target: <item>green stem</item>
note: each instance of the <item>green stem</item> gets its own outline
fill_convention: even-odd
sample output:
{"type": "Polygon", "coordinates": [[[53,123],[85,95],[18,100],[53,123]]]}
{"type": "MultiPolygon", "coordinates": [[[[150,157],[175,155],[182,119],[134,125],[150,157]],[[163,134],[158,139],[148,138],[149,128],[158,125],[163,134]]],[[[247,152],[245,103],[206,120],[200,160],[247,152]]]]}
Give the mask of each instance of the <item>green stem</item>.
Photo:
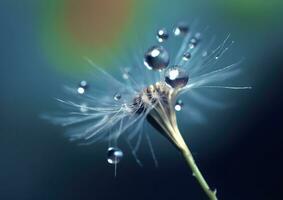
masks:
{"type": "Polygon", "coordinates": [[[217,200],[216,191],[217,190],[212,191],[207,183],[199,169],[196,164],[193,157],[191,152],[187,146],[184,148],[182,148],[181,152],[186,161],[186,162],[192,171],[193,172],[193,176],[195,177],[199,184],[210,200],[217,200]]]}

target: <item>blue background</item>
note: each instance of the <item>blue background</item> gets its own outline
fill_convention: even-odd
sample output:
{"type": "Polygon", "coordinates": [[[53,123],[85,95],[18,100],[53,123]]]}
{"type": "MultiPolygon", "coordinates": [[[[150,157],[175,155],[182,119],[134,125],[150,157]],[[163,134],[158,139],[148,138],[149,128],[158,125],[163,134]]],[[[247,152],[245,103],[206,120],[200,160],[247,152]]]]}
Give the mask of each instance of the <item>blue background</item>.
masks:
{"type": "MultiPolygon", "coordinates": [[[[73,143],[69,143],[63,136],[64,129],[51,125],[39,118],[39,114],[54,108],[56,103],[51,99],[61,93],[61,84],[77,78],[75,73],[58,69],[59,61],[49,58],[50,52],[40,43],[42,35],[39,30],[41,25],[41,13],[45,8],[37,0],[15,1],[1,0],[0,5],[0,42],[1,46],[0,55],[0,95],[0,199],[24,200],[39,199],[134,199],[206,199],[195,181],[188,172],[187,168],[181,157],[166,140],[158,136],[153,139],[160,167],[155,169],[148,149],[140,152],[144,164],[144,168],[139,168],[125,146],[125,157],[118,167],[118,176],[113,178],[113,167],[108,165],[105,160],[105,151],[107,144],[99,143],[92,146],[80,147],[73,143]]],[[[237,44],[235,53],[237,58],[243,55],[248,59],[242,64],[247,71],[253,90],[239,94],[233,95],[237,96],[237,105],[221,111],[208,112],[208,122],[204,125],[194,125],[193,130],[202,134],[200,138],[196,133],[189,133],[188,140],[195,154],[196,159],[209,183],[217,188],[220,199],[280,199],[282,187],[282,107],[282,47],[282,7],[278,0],[262,5],[261,1],[254,1],[246,7],[245,12],[235,11],[236,7],[221,1],[203,1],[169,1],[164,8],[166,12],[161,15],[162,9],[157,2],[147,11],[154,14],[158,10],[157,18],[149,22],[139,19],[139,23],[144,23],[149,28],[166,21],[188,18],[199,17],[201,22],[211,25],[216,34],[227,31],[231,33],[237,44]],[[216,137],[206,137],[206,133],[218,136],[216,137]]]]}

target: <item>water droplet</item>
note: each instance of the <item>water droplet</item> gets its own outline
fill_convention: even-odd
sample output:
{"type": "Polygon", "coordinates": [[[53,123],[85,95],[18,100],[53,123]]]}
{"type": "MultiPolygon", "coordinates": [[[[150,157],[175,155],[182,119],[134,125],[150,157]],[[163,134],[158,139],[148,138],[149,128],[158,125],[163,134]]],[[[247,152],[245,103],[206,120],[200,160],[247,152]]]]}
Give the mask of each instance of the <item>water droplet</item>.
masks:
{"type": "Polygon", "coordinates": [[[83,80],[82,80],[79,85],[81,87],[86,89],[88,86],[88,85],[87,81],[83,80]]]}
{"type": "Polygon", "coordinates": [[[198,40],[196,37],[192,37],[189,42],[189,48],[191,49],[195,48],[196,44],[197,46],[198,40]]]}
{"type": "Polygon", "coordinates": [[[167,67],[170,61],[169,54],[165,48],[161,46],[154,46],[147,50],[147,51],[144,56],[144,64],[148,69],[153,70],[161,70],[167,67]]]}
{"type": "Polygon", "coordinates": [[[127,67],[123,69],[122,72],[122,78],[126,80],[129,79],[130,75],[130,68],[127,67]]]}
{"type": "Polygon", "coordinates": [[[163,42],[168,39],[169,35],[166,29],[164,28],[160,29],[157,31],[156,39],[157,37],[158,42],[163,42]]]}
{"type": "Polygon", "coordinates": [[[126,80],[129,79],[129,74],[127,73],[123,73],[122,77],[124,77],[122,78],[126,80]]]}
{"type": "Polygon", "coordinates": [[[87,81],[83,80],[79,83],[79,86],[77,90],[78,93],[80,94],[84,94],[87,88],[88,88],[88,84],[87,81]]]}
{"type": "Polygon", "coordinates": [[[175,110],[177,111],[181,111],[183,107],[183,103],[182,100],[177,100],[176,104],[175,105],[175,110]]]}
{"type": "Polygon", "coordinates": [[[203,51],[202,54],[203,57],[207,56],[208,52],[207,54],[207,51],[203,51]]]}
{"type": "Polygon", "coordinates": [[[189,32],[189,28],[187,24],[182,22],[178,24],[173,30],[173,32],[175,36],[184,35],[188,33],[189,32]]]}
{"type": "Polygon", "coordinates": [[[123,156],[123,153],[119,148],[115,147],[109,147],[107,151],[107,160],[109,164],[115,164],[119,163],[123,156]]]}
{"type": "Polygon", "coordinates": [[[113,97],[113,98],[115,101],[119,101],[122,97],[120,93],[116,93],[113,97]]]}
{"type": "Polygon", "coordinates": [[[84,103],[80,105],[80,111],[84,113],[88,111],[88,109],[87,104],[84,103]]]}
{"type": "Polygon", "coordinates": [[[191,57],[191,53],[187,52],[183,54],[183,59],[184,61],[188,61],[191,57]]]}
{"type": "Polygon", "coordinates": [[[85,93],[85,89],[82,87],[78,87],[77,92],[80,94],[84,94],[85,93]]]}
{"type": "Polygon", "coordinates": [[[169,85],[174,88],[179,88],[183,87],[188,83],[189,77],[185,70],[178,67],[179,66],[174,66],[166,71],[165,76],[165,82],[169,85]]]}
{"type": "Polygon", "coordinates": [[[195,35],[195,38],[199,40],[200,40],[201,36],[201,33],[197,32],[195,35]]]}

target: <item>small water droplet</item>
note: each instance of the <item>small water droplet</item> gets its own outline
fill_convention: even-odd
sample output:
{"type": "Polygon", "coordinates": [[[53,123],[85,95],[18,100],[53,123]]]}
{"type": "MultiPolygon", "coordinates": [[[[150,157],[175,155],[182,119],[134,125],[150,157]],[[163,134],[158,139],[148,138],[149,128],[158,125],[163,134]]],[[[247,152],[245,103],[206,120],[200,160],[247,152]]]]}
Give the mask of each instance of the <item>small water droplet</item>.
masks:
{"type": "Polygon", "coordinates": [[[87,81],[83,80],[82,80],[79,84],[77,91],[79,94],[84,94],[85,92],[88,87],[88,85],[87,81]]]}
{"type": "Polygon", "coordinates": [[[129,80],[129,75],[127,73],[123,73],[122,75],[123,79],[127,80],[128,78],[129,80]]]}
{"type": "Polygon", "coordinates": [[[216,60],[219,59],[219,56],[216,56],[215,58],[216,60]]]}
{"type": "Polygon", "coordinates": [[[84,113],[88,111],[88,109],[87,104],[84,103],[80,105],[80,111],[84,113]]]}
{"type": "Polygon", "coordinates": [[[201,36],[201,33],[197,32],[195,35],[195,38],[199,40],[200,40],[201,36]]]}
{"type": "Polygon", "coordinates": [[[189,52],[187,52],[183,54],[183,59],[184,61],[188,61],[191,57],[191,53],[189,52]]]}
{"type": "Polygon", "coordinates": [[[183,87],[188,83],[189,77],[186,71],[177,66],[174,66],[166,71],[165,76],[165,82],[169,85],[174,88],[179,88],[183,87]]]}
{"type": "Polygon", "coordinates": [[[115,147],[109,147],[107,151],[107,162],[110,164],[118,164],[122,158],[123,157],[123,153],[119,148],[115,147]]]}
{"type": "Polygon", "coordinates": [[[77,92],[80,94],[84,94],[85,93],[85,89],[82,87],[78,87],[77,92]]]}
{"type": "Polygon", "coordinates": [[[113,97],[113,98],[115,101],[119,101],[122,97],[120,93],[116,93],[113,97]]]}
{"type": "Polygon", "coordinates": [[[189,45],[188,45],[190,49],[191,49],[195,48],[198,42],[198,39],[196,37],[192,37],[189,42],[189,45]]]}
{"type": "Polygon", "coordinates": [[[80,83],[81,88],[82,87],[86,87],[87,86],[87,82],[84,80],[83,79],[80,83]]]}
{"type": "Polygon", "coordinates": [[[163,42],[169,38],[169,36],[168,31],[164,28],[160,29],[157,31],[156,39],[157,37],[158,42],[163,42]]]}
{"type": "Polygon", "coordinates": [[[183,22],[179,23],[177,25],[173,30],[173,32],[175,36],[184,35],[188,33],[189,32],[189,28],[187,24],[183,22]]]}
{"type": "Polygon", "coordinates": [[[130,68],[127,67],[123,69],[122,72],[122,78],[126,80],[130,78],[130,68]]]}
{"type": "Polygon", "coordinates": [[[183,107],[183,103],[182,100],[177,100],[176,104],[175,105],[175,110],[177,111],[181,111],[183,107]]]}
{"type": "Polygon", "coordinates": [[[202,54],[203,57],[207,56],[208,52],[207,54],[207,51],[203,51],[202,54]]]}
{"type": "Polygon", "coordinates": [[[147,51],[144,56],[144,64],[148,69],[153,70],[161,70],[167,67],[170,61],[169,54],[165,48],[161,46],[154,46],[147,50],[147,51]]]}

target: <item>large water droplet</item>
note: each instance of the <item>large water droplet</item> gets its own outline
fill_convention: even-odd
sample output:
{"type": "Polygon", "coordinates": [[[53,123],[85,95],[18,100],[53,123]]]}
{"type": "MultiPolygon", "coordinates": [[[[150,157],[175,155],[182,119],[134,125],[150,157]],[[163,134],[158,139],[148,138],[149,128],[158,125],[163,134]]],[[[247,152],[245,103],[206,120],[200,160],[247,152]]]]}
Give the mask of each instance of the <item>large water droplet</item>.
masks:
{"type": "Polygon", "coordinates": [[[189,32],[189,28],[187,24],[183,22],[179,23],[177,25],[173,30],[173,32],[175,36],[184,35],[188,33],[189,32]]]}
{"type": "Polygon", "coordinates": [[[183,54],[183,59],[184,61],[188,61],[191,57],[191,53],[189,52],[187,52],[183,54]]]}
{"type": "Polygon", "coordinates": [[[182,100],[179,99],[179,101],[178,99],[175,105],[175,110],[177,111],[181,111],[183,107],[184,104],[183,104],[182,100]]]}
{"type": "Polygon", "coordinates": [[[164,28],[160,29],[157,31],[156,39],[157,37],[158,42],[163,42],[168,39],[169,35],[166,29],[164,28]]]}
{"type": "Polygon", "coordinates": [[[122,97],[120,93],[116,93],[113,97],[113,98],[115,101],[119,101],[122,97]]]}
{"type": "Polygon", "coordinates": [[[165,76],[165,82],[169,85],[174,88],[179,88],[183,87],[188,83],[189,77],[187,73],[184,69],[179,68],[178,66],[174,66],[166,71],[165,76]]]}
{"type": "Polygon", "coordinates": [[[109,164],[115,164],[119,163],[123,156],[123,153],[119,148],[115,147],[109,147],[107,153],[107,160],[109,164]]]}
{"type": "Polygon", "coordinates": [[[170,61],[169,54],[165,48],[161,46],[153,46],[145,53],[144,58],[144,64],[148,69],[153,70],[161,70],[167,67],[170,61]]]}

